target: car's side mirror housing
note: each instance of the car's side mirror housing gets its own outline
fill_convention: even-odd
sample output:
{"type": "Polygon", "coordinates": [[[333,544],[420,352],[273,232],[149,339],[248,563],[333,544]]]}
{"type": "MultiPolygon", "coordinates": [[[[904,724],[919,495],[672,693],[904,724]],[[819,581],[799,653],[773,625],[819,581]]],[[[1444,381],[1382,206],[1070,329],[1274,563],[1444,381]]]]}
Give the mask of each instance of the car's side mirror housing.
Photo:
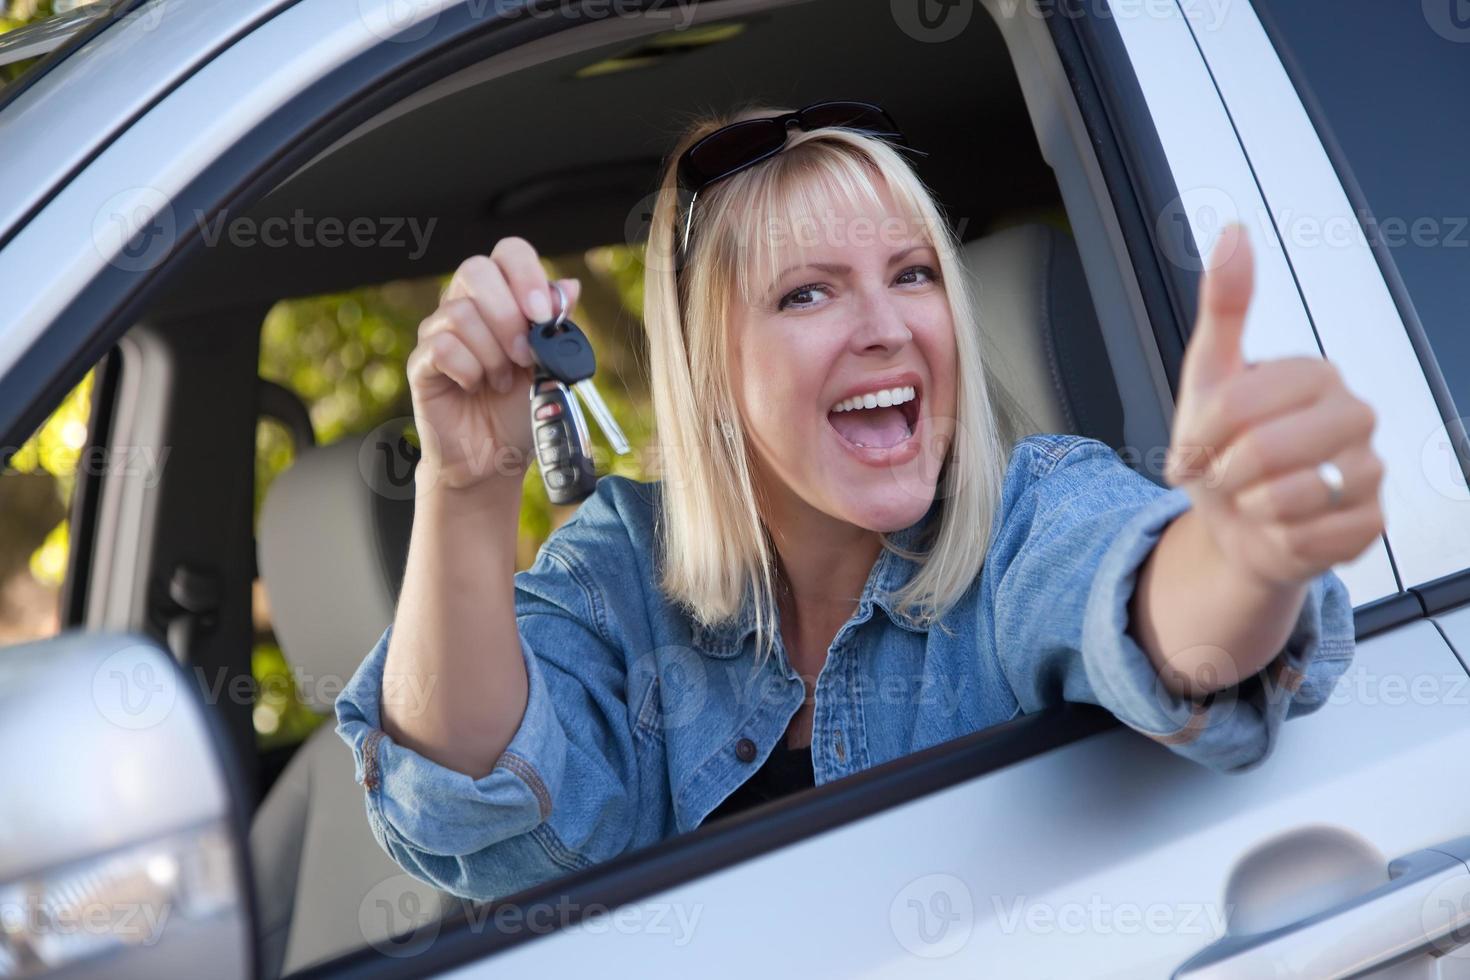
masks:
{"type": "Polygon", "coordinates": [[[248,977],[254,973],[249,871],[244,844],[244,818],[219,734],[192,680],[158,644],[131,635],[78,633],[0,650],[0,860],[0,978],[65,977],[180,977],[197,975],[200,963],[215,977],[248,977]]]}

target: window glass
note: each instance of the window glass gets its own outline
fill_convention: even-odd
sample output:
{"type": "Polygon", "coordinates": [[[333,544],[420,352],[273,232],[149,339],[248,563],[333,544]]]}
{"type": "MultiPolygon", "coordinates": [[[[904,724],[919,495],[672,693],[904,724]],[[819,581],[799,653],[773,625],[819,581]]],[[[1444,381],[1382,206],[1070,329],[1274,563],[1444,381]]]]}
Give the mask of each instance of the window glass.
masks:
{"type": "Polygon", "coordinates": [[[1362,192],[1369,213],[1359,215],[1360,233],[1383,245],[1396,266],[1461,415],[1470,409],[1470,332],[1465,329],[1470,304],[1470,181],[1466,180],[1465,161],[1470,154],[1470,120],[1459,101],[1470,86],[1470,18],[1460,0],[1427,0],[1423,3],[1380,3],[1367,0],[1257,0],[1256,8],[1306,92],[1321,108],[1317,125],[1330,130],[1362,192]]]}
{"type": "Polygon", "coordinates": [[[59,631],[61,587],[67,570],[70,541],[69,513],[78,471],[87,441],[94,372],[90,371],[40,427],[20,448],[0,474],[0,646],[53,636],[59,631]]]}

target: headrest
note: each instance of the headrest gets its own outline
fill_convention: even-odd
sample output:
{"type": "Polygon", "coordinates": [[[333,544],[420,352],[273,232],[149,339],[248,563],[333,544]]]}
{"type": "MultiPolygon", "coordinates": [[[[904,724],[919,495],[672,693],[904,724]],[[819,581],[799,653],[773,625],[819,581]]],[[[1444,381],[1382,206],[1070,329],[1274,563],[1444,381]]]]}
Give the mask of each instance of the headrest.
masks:
{"type": "Polygon", "coordinates": [[[258,565],[268,595],[274,629],[285,656],[299,677],[302,699],[325,711],[392,620],[405,565],[413,515],[412,463],[400,445],[390,445],[381,428],[368,437],[348,437],[332,445],[307,449],[271,485],[259,516],[258,565]]]}
{"type": "Polygon", "coordinates": [[[1120,449],[1124,444],[1122,407],[1077,250],[1070,235],[1044,224],[1026,224],[1005,229],[963,245],[961,255],[976,285],[977,316],[990,378],[1002,388],[995,400],[1015,417],[1016,437],[1039,431],[1087,435],[1120,449]]]}

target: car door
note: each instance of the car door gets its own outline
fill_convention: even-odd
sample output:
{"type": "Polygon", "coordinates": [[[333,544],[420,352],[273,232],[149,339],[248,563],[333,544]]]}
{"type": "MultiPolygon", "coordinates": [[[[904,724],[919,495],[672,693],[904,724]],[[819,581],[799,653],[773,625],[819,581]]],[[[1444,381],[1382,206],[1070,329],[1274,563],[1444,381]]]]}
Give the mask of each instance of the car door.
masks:
{"type": "MultiPolygon", "coordinates": [[[[1111,136],[1128,139],[1130,114],[1146,113],[1178,193],[1148,208],[1162,267],[1196,273],[1214,235],[1230,218],[1245,221],[1258,244],[1257,293],[1244,340],[1249,359],[1327,352],[1380,414],[1379,444],[1387,462],[1388,540],[1339,570],[1357,607],[1360,641],[1354,665],[1322,712],[1293,722],[1275,757],[1253,772],[1232,777],[1203,772],[1126,732],[1109,731],[986,771],[886,810],[811,835],[791,826],[780,850],[630,903],[628,942],[604,943],[616,915],[461,971],[468,977],[503,968],[566,970],[594,955],[609,969],[665,975],[695,960],[717,977],[750,972],[984,976],[1168,976],[1192,960],[1187,976],[1467,976],[1464,851],[1451,843],[1470,831],[1470,793],[1432,774],[1470,744],[1465,707],[1470,677],[1409,586],[1470,562],[1463,515],[1429,494],[1418,453],[1424,434],[1444,425],[1376,264],[1362,255],[1334,254],[1335,268],[1306,268],[1282,230],[1282,207],[1312,195],[1343,194],[1297,95],[1246,5],[1113,5],[1110,27],[1068,7],[1086,65],[1060,64],[1033,21],[1011,21],[1012,53],[1032,58],[1029,94],[1089,72],[1118,86],[1106,94],[1078,92],[1111,103],[1111,136]],[[663,917],[699,923],[677,934],[650,927],[663,917]]],[[[1433,480],[1463,489],[1464,476],[1452,458],[1433,480]]]]}
{"type": "MultiPolygon", "coordinates": [[[[1082,706],[1041,713],[867,771],[778,805],[442,921],[405,918],[402,940],[314,970],[318,976],[602,972],[648,976],[783,974],[1166,975],[1222,938],[1285,929],[1288,968],[1323,947],[1356,955],[1359,964],[1414,949],[1414,935],[1441,935],[1459,923],[1459,881],[1452,866],[1429,878],[1389,879],[1390,862],[1470,833],[1470,789],[1443,774],[1470,742],[1464,707],[1468,676],[1435,624],[1419,617],[1388,623],[1381,610],[1409,608],[1384,543],[1342,571],[1361,613],[1358,658],[1329,707],[1294,723],[1269,763],[1243,776],[1212,775],[1082,706]],[[1396,931],[1380,936],[1328,911],[1397,882],[1367,913],[1396,931]]],[[[145,111],[119,96],[108,128],[75,136],[65,180],[35,177],[0,233],[0,276],[16,293],[0,344],[0,425],[10,437],[31,428],[46,405],[116,334],[195,231],[155,219],[250,199],[382,105],[426,82],[412,70],[451,42],[484,39],[477,56],[510,53],[565,26],[543,20],[504,25],[467,5],[421,6],[406,21],[393,5],[302,0],[290,7],[254,6],[249,26],[219,35],[207,60],[173,52],[157,38],[159,82],[145,111]],[[220,91],[246,91],[229,113],[197,130],[220,91]],[[143,245],[129,263],[112,260],[126,240],[143,245]]],[[[1119,304],[1137,304],[1175,379],[1192,280],[1225,198],[1255,218],[1254,234],[1275,235],[1276,218],[1259,210],[1252,155],[1182,10],[1173,5],[1060,7],[1050,13],[997,1],[986,6],[1005,31],[1042,144],[1056,170],[1093,279],[1105,249],[1127,257],[1138,283],[1119,304]]],[[[1285,254],[1264,247],[1247,343],[1250,357],[1319,351],[1300,282],[1285,254]]],[[[1426,424],[1425,405],[1365,392],[1387,422],[1426,424]]],[[[710,17],[761,9],[762,3],[728,0],[706,6],[710,17]]],[[[40,117],[15,115],[10,133],[39,137],[40,117]]],[[[1390,494],[1416,477],[1390,458],[1390,494]]],[[[142,30],[127,41],[149,52],[150,37],[142,30]]],[[[1271,99],[1296,99],[1289,86],[1277,86],[1271,99]]]]}

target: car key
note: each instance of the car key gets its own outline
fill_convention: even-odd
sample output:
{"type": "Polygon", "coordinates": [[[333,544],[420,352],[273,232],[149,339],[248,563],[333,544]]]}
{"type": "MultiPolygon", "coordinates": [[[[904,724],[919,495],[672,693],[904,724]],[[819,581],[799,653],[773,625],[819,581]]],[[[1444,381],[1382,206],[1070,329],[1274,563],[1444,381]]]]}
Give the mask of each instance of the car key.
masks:
{"type": "Polygon", "coordinates": [[[625,437],[590,380],[595,371],[595,356],[586,335],[567,316],[565,296],[558,284],[552,283],[559,300],[558,314],[553,320],[531,325],[530,340],[536,366],[531,394],[531,408],[538,463],[549,499],[555,504],[571,504],[588,496],[596,486],[596,472],[588,450],[590,445],[584,416],[572,389],[584,400],[616,451],[622,455],[630,450],[625,437]]]}

